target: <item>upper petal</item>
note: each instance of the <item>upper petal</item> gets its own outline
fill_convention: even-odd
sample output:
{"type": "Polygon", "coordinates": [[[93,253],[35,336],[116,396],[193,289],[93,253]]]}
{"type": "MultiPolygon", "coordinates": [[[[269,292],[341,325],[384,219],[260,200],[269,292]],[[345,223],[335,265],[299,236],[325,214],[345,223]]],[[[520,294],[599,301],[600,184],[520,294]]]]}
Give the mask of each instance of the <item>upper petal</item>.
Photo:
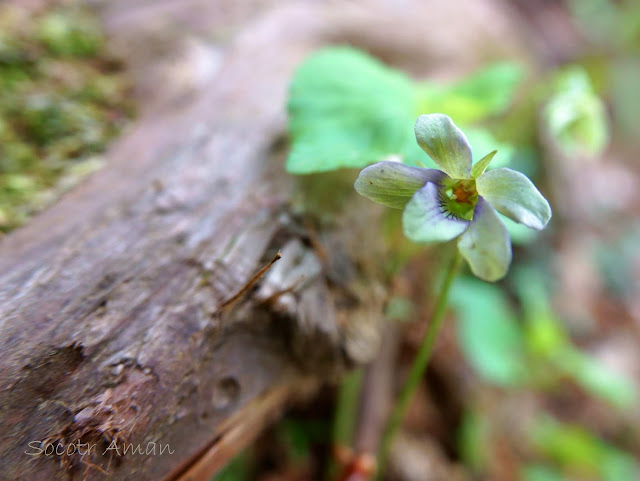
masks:
{"type": "Polygon", "coordinates": [[[488,202],[481,197],[479,197],[469,229],[461,236],[458,242],[458,247],[462,255],[468,263],[474,275],[485,281],[492,282],[499,280],[506,275],[512,258],[511,242],[506,228],[499,218],[496,212],[488,202]]]}
{"type": "Polygon", "coordinates": [[[420,116],[417,120],[414,128],[417,141],[420,146],[436,163],[449,176],[456,179],[470,178],[470,172],[472,164],[472,151],[465,135],[458,129],[450,118],[443,114],[429,114],[420,116]]]}
{"type": "Polygon", "coordinates": [[[506,168],[499,168],[485,172],[476,181],[476,187],[479,193],[502,214],[529,227],[540,230],[545,227],[552,215],[550,206],[548,202],[537,189],[533,183],[522,173],[506,168]]]}
{"type": "Polygon", "coordinates": [[[403,213],[403,229],[406,236],[413,241],[427,243],[448,241],[462,234],[468,228],[469,220],[460,219],[445,211],[439,195],[445,195],[439,191],[443,188],[436,184],[429,182],[414,194],[406,206],[403,213]]]}
{"type": "Polygon", "coordinates": [[[446,175],[438,170],[412,167],[396,162],[383,161],[367,167],[361,171],[354,185],[356,192],[374,201],[393,208],[403,208],[417,190],[421,188],[428,182],[438,182],[446,175]]]}

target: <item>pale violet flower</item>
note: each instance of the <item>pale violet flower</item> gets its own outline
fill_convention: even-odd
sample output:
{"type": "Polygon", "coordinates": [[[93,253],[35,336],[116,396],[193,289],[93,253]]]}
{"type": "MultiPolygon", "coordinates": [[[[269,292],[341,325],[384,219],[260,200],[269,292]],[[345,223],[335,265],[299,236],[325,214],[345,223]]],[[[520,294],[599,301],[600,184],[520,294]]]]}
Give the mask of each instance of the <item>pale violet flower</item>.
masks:
{"type": "Polygon", "coordinates": [[[511,244],[508,232],[496,211],[528,227],[539,230],[545,227],[551,217],[551,209],[548,202],[526,176],[508,168],[499,168],[484,172],[496,151],[491,152],[472,166],[472,151],[467,139],[448,116],[441,114],[420,115],[415,125],[417,142],[442,170],[412,167],[396,162],[383,161],[363,169],[355,183],[355,190],[365,197],[389,207],[403,209],[403,228],[406,236],[416,242],[430,243],[448,241],[458,237],[458,249],[476,276],[487,281],[497,281],[506,274],[512,258],[511,244]]]}

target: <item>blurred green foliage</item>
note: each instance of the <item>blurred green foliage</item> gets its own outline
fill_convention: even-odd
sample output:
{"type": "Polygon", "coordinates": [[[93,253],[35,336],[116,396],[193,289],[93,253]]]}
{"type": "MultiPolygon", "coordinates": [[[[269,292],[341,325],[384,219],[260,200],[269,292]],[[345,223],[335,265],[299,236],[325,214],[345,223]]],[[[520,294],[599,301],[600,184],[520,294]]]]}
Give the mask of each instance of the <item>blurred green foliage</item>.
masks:
{"type": "Polygon", "coordinates": [[[88,57],[95,56],[102,46],[103,40],[100,26],[92,17],[79,11],[55,11],[44,16],[39,22],[37,34],[38,40],[48,49],[50,53],[56,56],[81,57],[88,57]]]}
{"type": "Polygon", "coordinates": [[[544,109],[544,118],[553,141],[568,155],[584,154],[594,156],[601,154],[608,143],[610,135],[608,121],[604,103],[594,91],[587,72],[579,66],[573,66],[557,74],[556,83],[553,94],[544,109]]]}
{"type": "Polygon", "coordinates": [[[525,326],[524,334],[533,367],[531,371],[536,376],[539,383],[550,382],[553,387],[563,376],[572,379],[587,392],[603,400],[616,408],[629,408],[637,403],[638,397],[632,382],[621,375],[607,368],[596,359],[575,347],[571,341],[562,323],[555,315],[550,304],[547,276],[539,269],[530,267],[521,269],[514,277],[525,326]]]}
{"type": "Polygon", "coordinates": [[[523,481],[568,481],[561,473],[556,470],[543,465],[529,465],[523,468],[521,477],[523,481]]]}
{"type": "MultiPolygon", "coordinates": [[[[561,390],[567,380],[572,380],[588,394],[600,399],[617,409],[631,409],[638,404],[638,395],[631,381],[608,368],[599,361],[576,347],[550,306],[548,276],[538,267],[520,267],[509,277],[520,309],[516,310],[512,301],[499,286],[483,283],[473,278],[460,278],[453,287],[451,300],[458,317],[458,340],[465,357],[484,380],[507,389],[561,390]]],[[[527,465],[522,468],[521,477],[523,481],[547,481],[583,479],[606,481],[629,481],[639,479],[639,468],[630,455],[602,441],[584,427],[564,425],[545,416],[533,423],[534,428],[531,434],[531,443],[541,457],[554,465],[527,465]]],[[[461,457],[472,471],[482,473],[489,455],[485,447],[491,443],[491,427],[481,411],[470,409],[465,415],[459,429],[458,442],[461,457]]]]}
{"type": "Polygon", "coordinates": [[[545,275],[535,268],[521,268],[510,279],[514,282],[521,308],[520,317],[515,313],[505,292],[498,287],[470,278],[461,278],[456,281],[451,294],[451,302],[458,315],[458,339],[463,352],[470,363],[484,379],[503,387],[512,387],[526,385],[539,388],[552,389],[561,386],[564,379],[571,379],[589,393],[617,408],[631,408],[639,399],[631,381],[607,368],[600,362],[574,346],[561,322],[551,310],[545,275]]]}
{"type": "Polygon", "coordinates": [[[289,116],[289,129],[293,144],[286,164],[289,172],[302,174],[328,171],[344,167],[361,167],[392,154],[399,154],[413,139],[413,127],[417,97],[410,79],[402,73],[388,68],[378,61],[361,52],[347,48],[336,48],[321,51],[312,56],[299,68],[291,84],[288,106],[289,116]]]}
{"type": "Polygon", "coordinates": [[[629,455],[602,440],[581,426],[561,423],[548,417],[538,420],[531,434],[533,442],[539,451],[557,466],[558,470],[570,478],[579,479],[597,479],[601,481],[637,481],[640,477],[640,465],[629,455]]]}
{"type": "Polygon", "coordinates": [[[603,47],[616,47],[620,49],[633,50],[640,49],[640,4],[635,0],[621,0],[617,1],[607,0],[569,0],[568,5],[572,15],[592,41],[603,47]]]}
{"type": "Polygon", "coordinates": [[[594,254],[598,268],[606,287],[610,294],[617,298],[623,298],[634,295],[637,286],[636,275],[637,266],[640,262],[640,253],[638,249],[640,242],[640,225],[635,221],[616,236],[596,246],[594,254]]]}
{"type": "Polygon", "coordinates": [[[236,455],[211,481],[245,481],[256,478],[256,471],[263,473],[267,465],[266,471],[273,470],[273,476],[277,478],[279,470],[287,472],[306,472],[311,465],[314,448],[319,445],[327,445],[331,437],[331,425],[322,419],[296,417],[295,415],[288,415],[269,431],[265,440],[259,441],[257,446],[250,447],[236,455]]]}
{"type": "MultiPolygon", "coordinates": [[[[438,112],[453,116],[457,124],[464,126],[498,113],[507,107],[522,76],[521,68],[514,64],[502,63],[490,66],[458,83],[446,86],[433,83],[416,83],[403,73],[388,67],[363,52],[348,47],[337,47],[322,50],[308,58],[297,71],[291,84],[288,103],[289,127],[292,144],[286,166],[289,173],[302,174],[327,171],[343,168],[359,168],[392,156],[397,156],[406,164],[436,166],[416,144],[413,129],[416,118],[423,113],[438,112]]],[[[509,146],[500,145],[485,129],[465,129],[478,158],[497,148],[505,150],[502,161],[508,160],[509,146]]],[[[501,165],[498,161],[493,167],[501,165]]]]}
{"type": "Polygon", "coordinates": [[[85,10],[71,3],[33,14],[17,5],[0,5],[0,232],[9,230],[25,222],[31,214],[53,200],[62,191],[102,164],[97,156],[118,132],[132,112],[132,106],[127,96],[129,87],[119,64],[105,52],[104,37],[94,17],[85,10]]]}
{"type": "Polygon", "coordinates": [[[211,481],[245,481],[250,479],[250,471],[252,463],[251,457],[247,451],[243,451],[237,455],[221,470],[215,476],[211,481]]]}
{"type": "Polygon", "coordinates": [[[523,73],[521,68],[516,64],[508,62],[500,62],[489,66],[450,85],[440,85],[432,82],[416,85],[420,97],[418,109],[419,113],[426,113],[437,112],[446,114],[459,123],[468,124],[483,120],[488,116],[504,111],[509,105],[513,98],[515,89],[522,79],[523,73]]]}
{"type": "Polygon", "coordinates": [[[389,301],[385,309],[384,317],[389,321],[404,321],[410,319],[414,312],[415,311],[414,306],[410,299],[399,296],[393,296],[389,301]]]}
{"type": "Polygon", "coordinates": [[[615,124],[615,129],[627,142],[640,143],[640,125],[637,121],[637,113],[640,109],[640,97],[638,93],[638,78],[640,78],[640,3],[636,0],[569,0],[568,5],[574,22],[591,44],[589,58],[585,58],[585,64],[590,67],[590,73],[600,79],[599,89],[609,98],[615,124]]]}
{"type": "Polygon", "coordinates": [[[326,444],[331,436],[331,426],[322,419],[305,419],[293,417],[287,417],[276,427],[276,435],[287,451],[287,457],[290,463],[298,464],[308,462],[311,450],[314,444],[326,444]]]}
{"type": "Polygon", "coordinates": [[[484,471],[487,460],[489,457],[490,443],[488,442],[491,428],[489,424],[489,420],[478,412],[473,410],[468,410],[463,417],[458,432],[457,439],[457,443],[459,447],[460,456],[466,467],[476,474],[480,474],[484,471]]]}
{"type": "Polygon", "coordinates": [[[503,291],[491,284],[465,277],[456,280],[452,289],[450,301],[458,316],[457,329],[458,341],[465,356],[481,377],[502,387],[515,386],[526,381],[526,367],[523,355],[524,341],[521,329],[516,322],[516,317],[503,291]]]}

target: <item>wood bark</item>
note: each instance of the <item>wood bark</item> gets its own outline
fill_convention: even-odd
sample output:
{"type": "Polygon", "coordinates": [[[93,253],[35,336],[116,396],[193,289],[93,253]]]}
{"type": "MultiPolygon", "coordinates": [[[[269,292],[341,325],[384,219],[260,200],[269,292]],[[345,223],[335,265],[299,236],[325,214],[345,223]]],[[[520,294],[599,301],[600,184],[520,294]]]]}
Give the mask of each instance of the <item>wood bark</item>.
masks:
{"type": "MultiPolygon", "coordinates": [[[[295,33],[281,31],[283,18],[274,18],[256,26],[248,37],[239,39],[212,84],[197,96],[191,105],[162,116],[144,116],[110,153],[108,166],[23,229],[3,239],[0,269],[1,362],[0,373],[1,479],[49,480],[66,476],[90,479],[179,479],[200,458],[209,458],[199,479],[205,479],[253,437],[292,395],[302,394],[340,370],[347,359],[340,322],[366,306],[367,319],[378,319],[382,300],[370,286],[376,279],[362,279],[355,264],[359,256],[343,240],[342,224],[352,223],[346,235],[353,247],[376,224],[364,222],[373,210],[362,201],[358,222],[343,214],[323,227],[314,227],[313,216],[291,214],[290,202],[295,180],[283,172],[284,106],[288,79],[305,50],[292,54],[287,44],[295,39],[295,33]],[[259,287],[242,288],[279,249],[284,257],[269,270],[259,287]],[[125,445],[142,447],[145,453],[120,455],[125,445]],[[92,455],[83,457],[73,451],[84,450],[94,447],[92,455]],[[63,454],[45,455],[57,447],[63,454]]],[[[285,24],[300,23],[293,10],[285,24]]]]}
{"type": "MultiPolygon", "coordinates": [[[[171,90],[157,70],[137,67],[137,75],[154,102],[109,152],[107,166],[23,228],[0,241],[0,480],[100,479],[121,480],[206,479],[255,436],[292,399],[309,393],[322,381],[338,376],[346,365],[371,359],[379,342],[384,291],[379,260],[386,254],[379,240],[379,209],[352,193],[353,172],[296,179],[283,172],[286,88],[294,68],[310,50],[331,41],[360,44],[407,67],[413,59],[438,58],[436,47],[416,44],[425,26],[419,23],[433,13],[423,9],[414,19],[390,7],[346,8],[296,2],[245,23],[229,41],[216,47],[218,62],[207,82],[189,84],[190,89],[162,97],[163,89],[171,90]],[[333,205],[320,212],[310,208],[318,192],[330,192],[333,205]],[[255,273],[281,250],[282,256],[257,283],[248,286],[255,273]],[[115,445],[141,446],[145,454],[124,454],[106,448],[115,445]],[[404,21],[393,35],[383,31],[392,13],[404,21]],[[71,444],[94,446],[91,455],[68,454],[71,444]],[[62,455],[29,455],[52,446],[66,450],[62,455]]],[[[135,43],[147,2],[120,19],[119,40],[135,52],[148,50],[149,45],[135,43]]],[[[170,15],[207,2],[155,1],[170,15]]],[[[107,13],[127,3],[115,1],[105,7],[107,13]]]]}

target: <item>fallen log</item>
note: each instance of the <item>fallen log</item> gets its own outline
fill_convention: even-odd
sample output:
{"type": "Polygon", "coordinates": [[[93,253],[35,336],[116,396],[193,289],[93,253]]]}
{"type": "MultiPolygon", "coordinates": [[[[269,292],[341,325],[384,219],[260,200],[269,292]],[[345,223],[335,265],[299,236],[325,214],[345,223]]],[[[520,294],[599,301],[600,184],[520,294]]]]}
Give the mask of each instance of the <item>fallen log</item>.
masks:
{"type": "MultiPolygon", "coordinates": [[[[283,145],[276,141],[284,130],[283,108],[288,78],[304,51],[291,56],[285,45],[294,38],[281,32],[282,17],[255,26],[248,38],[238,40],[213,83],[190,106],[160,118],[144,117],[110,152],[108,166],[24,228],[2,239],[0,269],[1,366],[0,373],[1,479],[52,480],[62,472],[80,479],[187,479],[206,479],[281,410],[289,398],[308,392],[320,381],[336,374],[351,360],[340,320],[354,318],[378,320],[382,299],[375,288],[376,276],[362,276],[356,265],[355,247],[376,224],[365,220],[376,212],[355,198],[352,207],[328,226],[313,227],[313,216],[291,214],[290,200],[295,180],[283,173],[283,145]],[[265,271],[263,282],[254,274],[280,249],[283,259],[265,271]],[[200,458],[207,460],[199,478],[191,471],[200,458]],[[265,54],[267,49],[283,50],[287,55],[265,54]],[[318,244],[331,254],[326,259],[318,253],[318,244]]],[[[297,12],[291,11],[286,23],[297,23],[297,12]]]]}

